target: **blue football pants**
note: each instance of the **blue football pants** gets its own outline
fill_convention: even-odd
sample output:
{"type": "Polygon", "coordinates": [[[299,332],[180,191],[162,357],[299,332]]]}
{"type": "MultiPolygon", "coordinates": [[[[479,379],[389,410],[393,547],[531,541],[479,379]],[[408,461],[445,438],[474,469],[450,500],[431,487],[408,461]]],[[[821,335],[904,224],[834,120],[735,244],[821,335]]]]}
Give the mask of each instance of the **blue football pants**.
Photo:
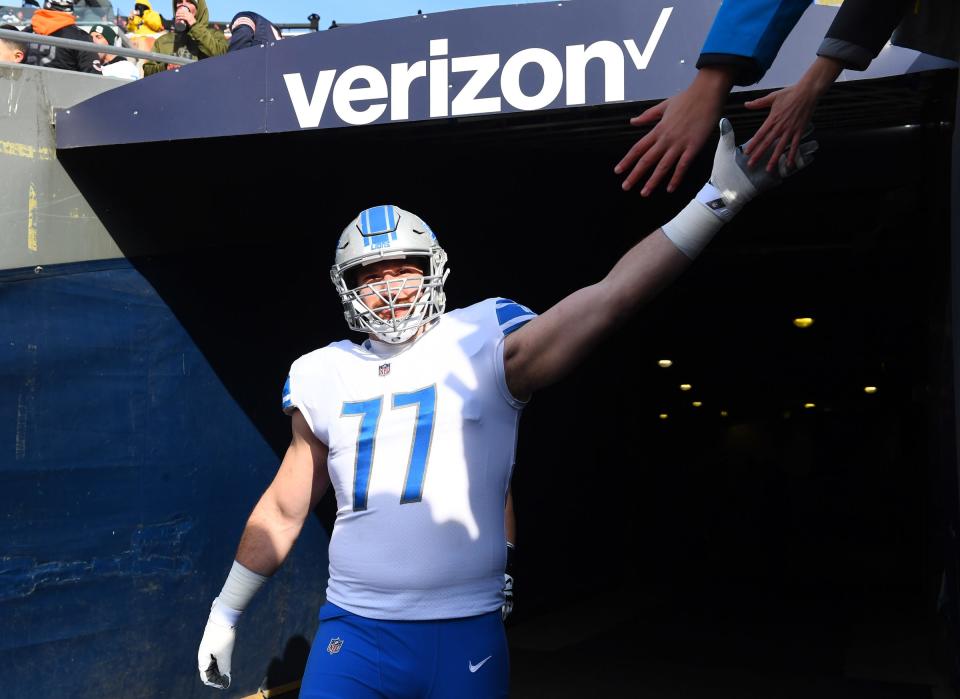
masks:
{"type": "Polygon", "coordinates": [[[492,699],[509,696],[509,663],[506,639],[499,611],[467,618],[424,621],[390,621],[370,619],[353,614],[328,602],[321,608],[319,628],[307,662],[300,693],[301,699],[492,699]]]}

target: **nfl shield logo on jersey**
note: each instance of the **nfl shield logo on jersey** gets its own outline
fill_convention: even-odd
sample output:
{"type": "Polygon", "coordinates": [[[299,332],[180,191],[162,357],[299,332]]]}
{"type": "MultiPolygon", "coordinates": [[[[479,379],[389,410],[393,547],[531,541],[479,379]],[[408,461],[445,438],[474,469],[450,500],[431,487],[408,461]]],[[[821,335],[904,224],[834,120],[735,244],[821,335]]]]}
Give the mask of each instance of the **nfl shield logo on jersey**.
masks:
{"type": "Polygon", "coordinates": [[[390,372],[391,367],[390,363],[386,363],[379,366],[379,376],[384,377],[382,376],[387,376],[390,372]]]}
{"type": "Polygon", "coordinates": [[[330,655],[339,653],[343,645],[343,639],[337,637],[331,639],[327,647],[327,651],[330,655]]]}

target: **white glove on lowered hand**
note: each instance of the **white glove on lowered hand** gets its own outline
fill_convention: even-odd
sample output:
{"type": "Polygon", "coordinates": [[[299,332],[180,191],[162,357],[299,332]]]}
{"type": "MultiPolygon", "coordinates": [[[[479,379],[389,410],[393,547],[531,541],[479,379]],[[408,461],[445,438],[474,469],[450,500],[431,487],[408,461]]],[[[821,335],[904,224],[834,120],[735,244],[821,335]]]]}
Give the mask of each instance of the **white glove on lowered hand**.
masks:
{"type": "Polygon", "coordinates": [[[228,688],[231,680],[231,659],[235,641],[235,626],[241,612],[222,605],[217,597],[213,602],[197,655],[200,678],[205,685],[222,689],[228,688]]]}
{"type": "Polygon", "coordinates": [[[505,621],[512,612],[514,605],[514,595],[513,591],[514,583],[513,575],[506,573],[504,575],[504,585],[503,590],[504,598],[504,602],[501,609],[502,620],[505,621]]]}

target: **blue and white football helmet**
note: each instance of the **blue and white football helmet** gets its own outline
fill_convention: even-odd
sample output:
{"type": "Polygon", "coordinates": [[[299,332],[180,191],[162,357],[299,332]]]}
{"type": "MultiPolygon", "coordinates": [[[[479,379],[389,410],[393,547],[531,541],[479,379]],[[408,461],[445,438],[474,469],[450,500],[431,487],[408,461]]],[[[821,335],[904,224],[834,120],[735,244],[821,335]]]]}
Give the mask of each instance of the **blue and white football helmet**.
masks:
{"type": "Polygon", "coordinates": [[[447,257],[429,226],[417,216],[393,205],[381,205],[364,210],[345,228],[338,241],[331,278],[342,302],[345,318],[350,329],[371,334],[389,344],[399,344],[415,336],[420,327],[433,323],[444,312],[446,300],[443,285],[450,271],[446,267],[447,257]],[[360,267],[385,259],[409,259],[420,264],[425,271],[422,280],[413,280],[419,286],[412,299],[404,303],[397,303],[400,292],[408,287],[411,280],[392,282],[385,288],[383,284],[354,286],[353,279],[360,267]],[[368,308],[360,296],[375,293],[384,304],[375,312],[368,308]],[[406,315],[398,317],[397,310],[410,309],[406,315]]]}

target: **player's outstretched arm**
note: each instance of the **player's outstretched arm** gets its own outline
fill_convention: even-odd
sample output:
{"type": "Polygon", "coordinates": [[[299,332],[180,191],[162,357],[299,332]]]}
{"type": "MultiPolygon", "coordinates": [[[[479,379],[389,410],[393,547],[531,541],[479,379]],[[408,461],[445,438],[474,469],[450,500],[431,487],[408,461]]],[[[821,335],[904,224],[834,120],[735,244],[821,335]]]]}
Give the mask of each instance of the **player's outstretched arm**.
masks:
{"type": "Polygon", "coordinates": [[[269,576],[277,570],[291,550],[307,517],[329,486],[329,475],[326,467],[327,447],[313,435],[303,416],[297,410],[292,417],[292,439],[275,478],[261,497],[250,516],[243,533],[233,566],[219,596],[214,600],[198,651],[198,671],[204,684],[223,689],[229,687],[232,669],[231,660],[238,620],[252,598],[269,576]]]}
{"type": "Polygon", "coordinates": [[[815,141],[801,145],[794,166],[788,166],[784,155],[780,157],[780,168],[770,173],[761,167],[750,169],[742,149],[736,146],[732,127],[726,119],[720,121],[721,135],[710,180],[697,195],[675,218],[637,244],[622,257],[603,280],[573,293],[506,338],[504,348],[505,373],[508,386],[515,397],[523,398],[561,378],[573,368],[614,328],[621,324],[683,271],[722,227],[749,201],[760,193],[777,185],[785,177],[808,165],[816,148],[815,141]]]}

